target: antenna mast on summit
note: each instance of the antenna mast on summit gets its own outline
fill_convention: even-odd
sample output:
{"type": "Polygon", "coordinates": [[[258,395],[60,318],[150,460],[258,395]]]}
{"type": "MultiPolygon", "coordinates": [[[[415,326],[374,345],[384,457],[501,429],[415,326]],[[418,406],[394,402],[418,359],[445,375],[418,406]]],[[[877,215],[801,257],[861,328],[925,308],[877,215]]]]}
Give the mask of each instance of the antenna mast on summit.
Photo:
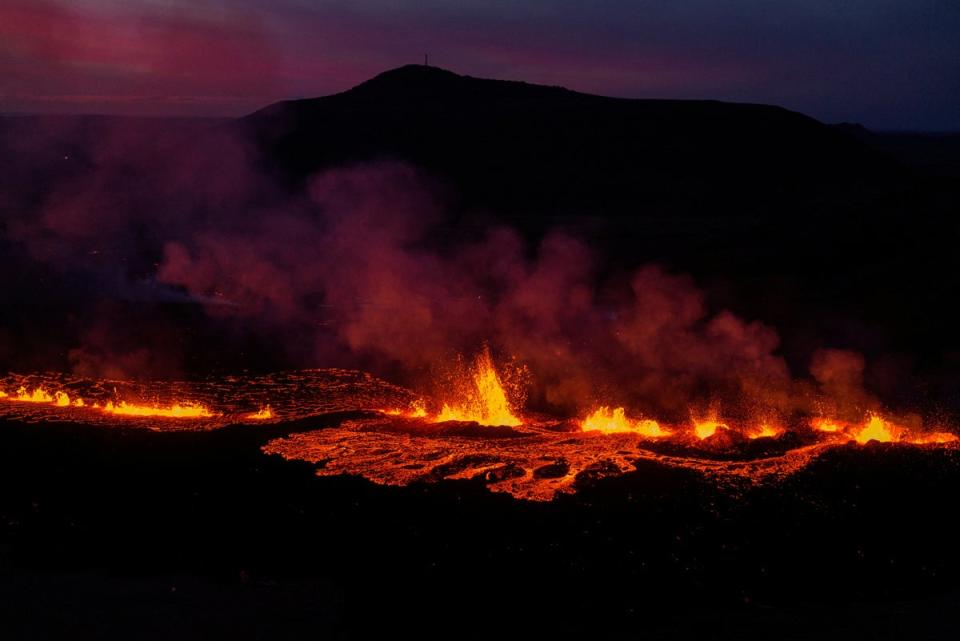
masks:
{"type": "Polygon", "coordinates": [[[425,53],[424,56],[424,67],[429,66],[428,59],[428,54],[425,53]]]}

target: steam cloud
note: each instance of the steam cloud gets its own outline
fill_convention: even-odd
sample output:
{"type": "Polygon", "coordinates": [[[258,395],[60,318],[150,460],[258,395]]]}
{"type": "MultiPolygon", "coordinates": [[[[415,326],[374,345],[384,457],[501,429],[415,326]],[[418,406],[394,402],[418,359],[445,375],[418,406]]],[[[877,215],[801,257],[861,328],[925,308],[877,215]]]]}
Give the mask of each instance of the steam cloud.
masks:
{"type": "MultiPolygon", "coordinates": [[[[598,403],[627,404],[643,412],[679,415],[692,403],[736,400],[790,412],[816,392],[811,381],[795,381],[777,350],[780,341],[774,329],[724,311],[709,311],[704,296],[691,279],[651,265],[613,277],[601,277],[602,258],[572,235],[556,229],[532,245],[510,228],[488,224],[469,237],[451,233],[442,191],[417,169],[397,162],[373,162],[329,170],[312,178],[303,194],[281,190],[265,177],[244,144],[223,129],[154,132],[135,122],[84,135],[99,137],[88,166],[57,171],[57,181],[42,181],[44,193],[23,192],[4,205],[8,212],[7,240],[24,248],[32,262],[95,282],[95,296],[157,302],[184,300],[202,304],[209,317],[226,328],[257,332],[274,347],[275,366],[359,366],[422,385],[435,366],[488,344],[500,358],[511,358],[531,369],[530,402],[536,407],[571,411],[598,403]]],[[[78,320],[80,341],[68,353],[73,369],[88,375],[169,375],[183,364],[175,332],[158,320],[141,330],[124,327],[117,310],[78,320]]],[[[863,357],[847,352],[818,352],[811,370],[819,390],[858,404],[870,402],[862,390],[863,357]]],[[[50,148],[61,132],[39,137],[34,153],[50,148]]],[[[35,176],[20,176],[29,184],[38,184],[35,176]]]]}
{"type": "Polygon", "coordinates": [[[237,306],[212,308],[213,313],[245,315],[280,326],[304,326],[318,321],[334,331],[317,331],[312,342],[320,364],[330,355],[329,341],[364,359],[379,359],[381,368],[399,366],[409,372],[423,371],[485,343],[530,367],[535,383],[532,399],[542,405],[569,410],[600,400],[644,405],[651,411],[681,412],[693,398],[720,395],[768,400],[779,392],[785,400],[790,378],[785,363],[775,355],[779,337],[762,323],[747,323],[729,312],[709,315],[701,293],[689,279],[649,266],[636,272],[622,291],[614,291],[609,301],[600,301],[594,255],[586,245],[562,232],[549,233],[528,257],[530,247],[512,230],[496,226],[454,246],[431,242],[431,235],[444,216],[425,179],[412,168],[394,163],[375,163],[326,172],[313,180],[308,191],[316,208],[310,216],[281,214],[262,219],[245,233],[226,234],[210,231],[167,244],[157,278],[203,297],[221,296],[237,306]]]}

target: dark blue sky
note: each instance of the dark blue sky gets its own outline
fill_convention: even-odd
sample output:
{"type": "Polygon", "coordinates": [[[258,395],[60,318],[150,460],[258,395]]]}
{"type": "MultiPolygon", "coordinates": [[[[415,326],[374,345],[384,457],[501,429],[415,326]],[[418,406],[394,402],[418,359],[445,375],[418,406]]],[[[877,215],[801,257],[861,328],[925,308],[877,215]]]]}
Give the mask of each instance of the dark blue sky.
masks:
{"type": "Polygon", "coordinates": [[[877,129],[960,130],[960,0],[611,0],[579,1],[461,0],[457,2],[390,0],[320,1],[298,0],[86,0],[82,3],[51,0],[4,0],[0,5],[0,111],[87,112],[200,115],[239,115],[280,98],[322,95],[343,90],[385,69],[420,60],[427,50],[433,63],[463,74],[561,85],[588,92],[627,97],[707,98],[780,104],[829,122],[856,121],[877,129]]]}

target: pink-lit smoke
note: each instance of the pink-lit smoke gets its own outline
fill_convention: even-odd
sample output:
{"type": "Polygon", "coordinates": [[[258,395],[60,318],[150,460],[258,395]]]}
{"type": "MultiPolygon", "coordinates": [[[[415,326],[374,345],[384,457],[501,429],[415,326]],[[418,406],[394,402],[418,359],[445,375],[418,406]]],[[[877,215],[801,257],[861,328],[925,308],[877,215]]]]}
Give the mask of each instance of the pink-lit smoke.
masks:
{"type": "MultiPolygon", "coordinates": [[[[384,367],[418,372],[489,342],[494,351],[529,366],[536,382],[531,397],[538,404],[569,409],[595,401],[626,402],[654,411],[679,412],[692,401],[732,398],[771,402],[789,410],[791,379],[785,362],[777,355],[778,335],[760,322],[746,322],[728,311],[711,312],[692,280],[648,265],[618,284],[600,282],[591,248],[562,231],[551,232],[532,248],[509,228],[488,227],[465,241],[448,242],[436,233],[443,220],[442,204],[435,199],[428,180],[410,167],[395,163],[371,163],[326,172],[312,179],[309,190],[313,205],[296,213],[271,211],[241,231],[204,230],[167,243],[157,278],[202,298],[230,303],[209,306],[212,314],[245,316],[270,325],[282,335],[284,327],[317,326],[310,343],[285,347],[315,355],[320,366],[331,356],[349,354],[384,367]]],[[[833,384],[829,377],[820,381],[825,387],[833,384]]]]}
{"type": "MultiPolygon", "coordinates": [[[[141,122],[84,123],[82,131],[61,132],[64,122],[44,120],[32,136],[0,141],[26,158],[38,156],[49,175],[13,171],[0,178],[9,182],[6,238],[24,248],[30,259],[69,277],[80,273],[96,284],[91,298],[200,305],[224,337],[254,333],[269,347],[269,367],[357,366],[419,386],[433,377],[436,366],[489,345],[498,359],[510,358],[530,369],[532,405],[571,411],[593,403],[628,404],[641,411],[680,414],[691,404],[733,400],[791,410],[817,388],[859,404],[865,399],[854,356],[818,355],[813,367],[814,382],[795,382],[777,351],[779,339],[774,329],[710,307],[693,280],[652,265],[607,275],[603,257],[570,233],[556,228],[534,242],[499,224],[452,225],[443,186],[415,167],[386,160],[330,169],[312,177],[304,190],[281,189],[258,167],[255,155],[227,127],[141,122]],[[56,158],[50,151],[79,136],[91,151],[78,166],[68,152],[56,158]]],[[[87,375],[117,377],[174,376],[190,360],[182,317],[170,321],[146,307],[145,318],[132,323],[127,306],[99,303],[70,321],[78,338],[66,351],[69,367],[87,375]]]]}

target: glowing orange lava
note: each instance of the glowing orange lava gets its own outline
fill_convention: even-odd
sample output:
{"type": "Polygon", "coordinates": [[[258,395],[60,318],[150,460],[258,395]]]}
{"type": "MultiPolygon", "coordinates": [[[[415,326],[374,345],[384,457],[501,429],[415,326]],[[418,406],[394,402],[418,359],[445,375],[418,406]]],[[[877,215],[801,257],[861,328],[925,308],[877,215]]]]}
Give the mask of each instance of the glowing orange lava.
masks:
{"type": "Polygon", "coordinates": [[[702,419],[692,418],[694,429],[694,433],[698,439],[703,440],[713,436],[719,428],[728,429],[726,424],[718,420],[714,414],[710,416],[702,419]]]}
{"type": "Polygon", "coordinates": [[[20,387],[17,391],[16,396],[12,397],[13,400],[24,402],[43,403],[51,403],[55,400],[43,387],[39,387],[30,392],[24,387],[20,387]]]}
{"type": "Polygon", "coordinates": [[[470,380],[464,382],[460,400],[452,405],[445,403],[436,418],[436,422],[455,421],[470,421],[489,426],[516,426],[523,423],[514,414],[499,376],[493,364],[489,351],[485,349],[477,358],[470,376],[470,380]]]}
{"type": "Polygon", "coordinates": [[[125,416],[158,417],[173,418],[193,418],[210,417],[214,414],[203,405],[190,403],[175,403],[168,407],[136,405],[121,401],[115,405],[111,400],[103,407],[103,411],[110,414],[125,416]]]}
{"type": "Polygon", "coordinates": [[[762,438],[773,438],[779,436],[784,430],[766,423],[762,423],[759,428],[753,431],[748,434],[749,438],[753,439],[762,438]]]}
{"type": "Polygon", "coordinates": [[[52,395],[42,386],[35,388],[32,392],[22,385],[17,391],[15,396],[10,396],[5,392],[0,391],[0,399],[41,404],[49,404],[59,407],[84,407],[84,399],[78,398],[72,401],[70,397],[66,392],[60,391],[55,391],[52,395]]]}
{"type": "Polygon", "coordinates": [[[382,410],[383,413],[392,416],[400,416],[408,418],[424,418],[428,416],[425,402],[421,399],[413,400],[407,409],[396,409],[382,410]]]}
{"type": "Polygon", "coordinates": [[[910,440],[911,443],[920,445],[927,444],[944,444],[956,442],[959,438],[957,436],[949,432],[931,432],[931,433],[920,435],[915,437],[910,440]]]}
{"type": "Polygon", "coordinates": [[[501,376],[486,351],[458,379],[443,410],[436,412],[443,398],[433,401],[363,372],[344,370],[316,370],[187,382],[144,382],[97,381],[60,374],[9,375],[0,379],[0,418],[38,424],[64,418],[80,424],[133,426],[157,431],[208,430],[234,425],[239,420],[303,421],[312,417],[329,416],[322,429],[293,433],[266,444],[264,451],[294,460],[318,462],[318,475],[352,474],[386,485],[472,479],[495,491],[530,500],[546,501],[601,478],[631,473],[642,463],[696,471],[739,493],[746,487],[787,478],[832,449],[875,440],[914,450],[913,456],[934,456],[941,449],[955,455],[960,441],[948,426],[924,432],[918,416],[895,417],[872,413],[855,422],[820,411],[815,419],[801,413],[782,415],[760,408],[746,424],[713,408],[691,413],[692,427],[629,416],[623,407],[593,407],[574,424],[567,418],[530,414],[520,419],[521,401],[512,370],[501,376]],[[771,438],[759,448],[748,443],[748,439],[787,435],[792,438],[771,438]],[[150,405],[116,399],[157,399],[150,405]],[[460,421],[495,426],[479,430],[460,421]],[[337,413],[350,413],[350,418],[333,418],[337,413]]]}
{"type": "Polygon", "coordinates": [[[866,424],[856,433],[855,438],[858,443],[864,444],[872,440],[880,442],[891,442],[896,440],[898,429],[894,425],[875,414],[871,414],[868,418],[866,424]]]}
{"type": "Polygon", "coordinates": [[[256,412],[247,414],[246,418],[257,420],[265,420],[274,418],[274,414],[270,405],[265,405],[267,406],[262,407],[256,412]]]}
{"type": "Polygon", "coordinates": [[[626,417],[624,407],[619,407],[612,410],[608,407],[602,406],[592,413],[581,422],[581,429],[586,432],[597,431],[604,433],[616,433],[631,432],[650,437],[659,437],[668,436],[669,432],[662,429],[657,421],[649,419],[633,419],[626,417]]]}
{"type": "Polygon", "coordinates": [[[822,432],[833,433],[841,431],[844,429],[841,423],[835,420],[823,417],[818,417],[811,420],[810,424],[814,429],[822,432]]]}

